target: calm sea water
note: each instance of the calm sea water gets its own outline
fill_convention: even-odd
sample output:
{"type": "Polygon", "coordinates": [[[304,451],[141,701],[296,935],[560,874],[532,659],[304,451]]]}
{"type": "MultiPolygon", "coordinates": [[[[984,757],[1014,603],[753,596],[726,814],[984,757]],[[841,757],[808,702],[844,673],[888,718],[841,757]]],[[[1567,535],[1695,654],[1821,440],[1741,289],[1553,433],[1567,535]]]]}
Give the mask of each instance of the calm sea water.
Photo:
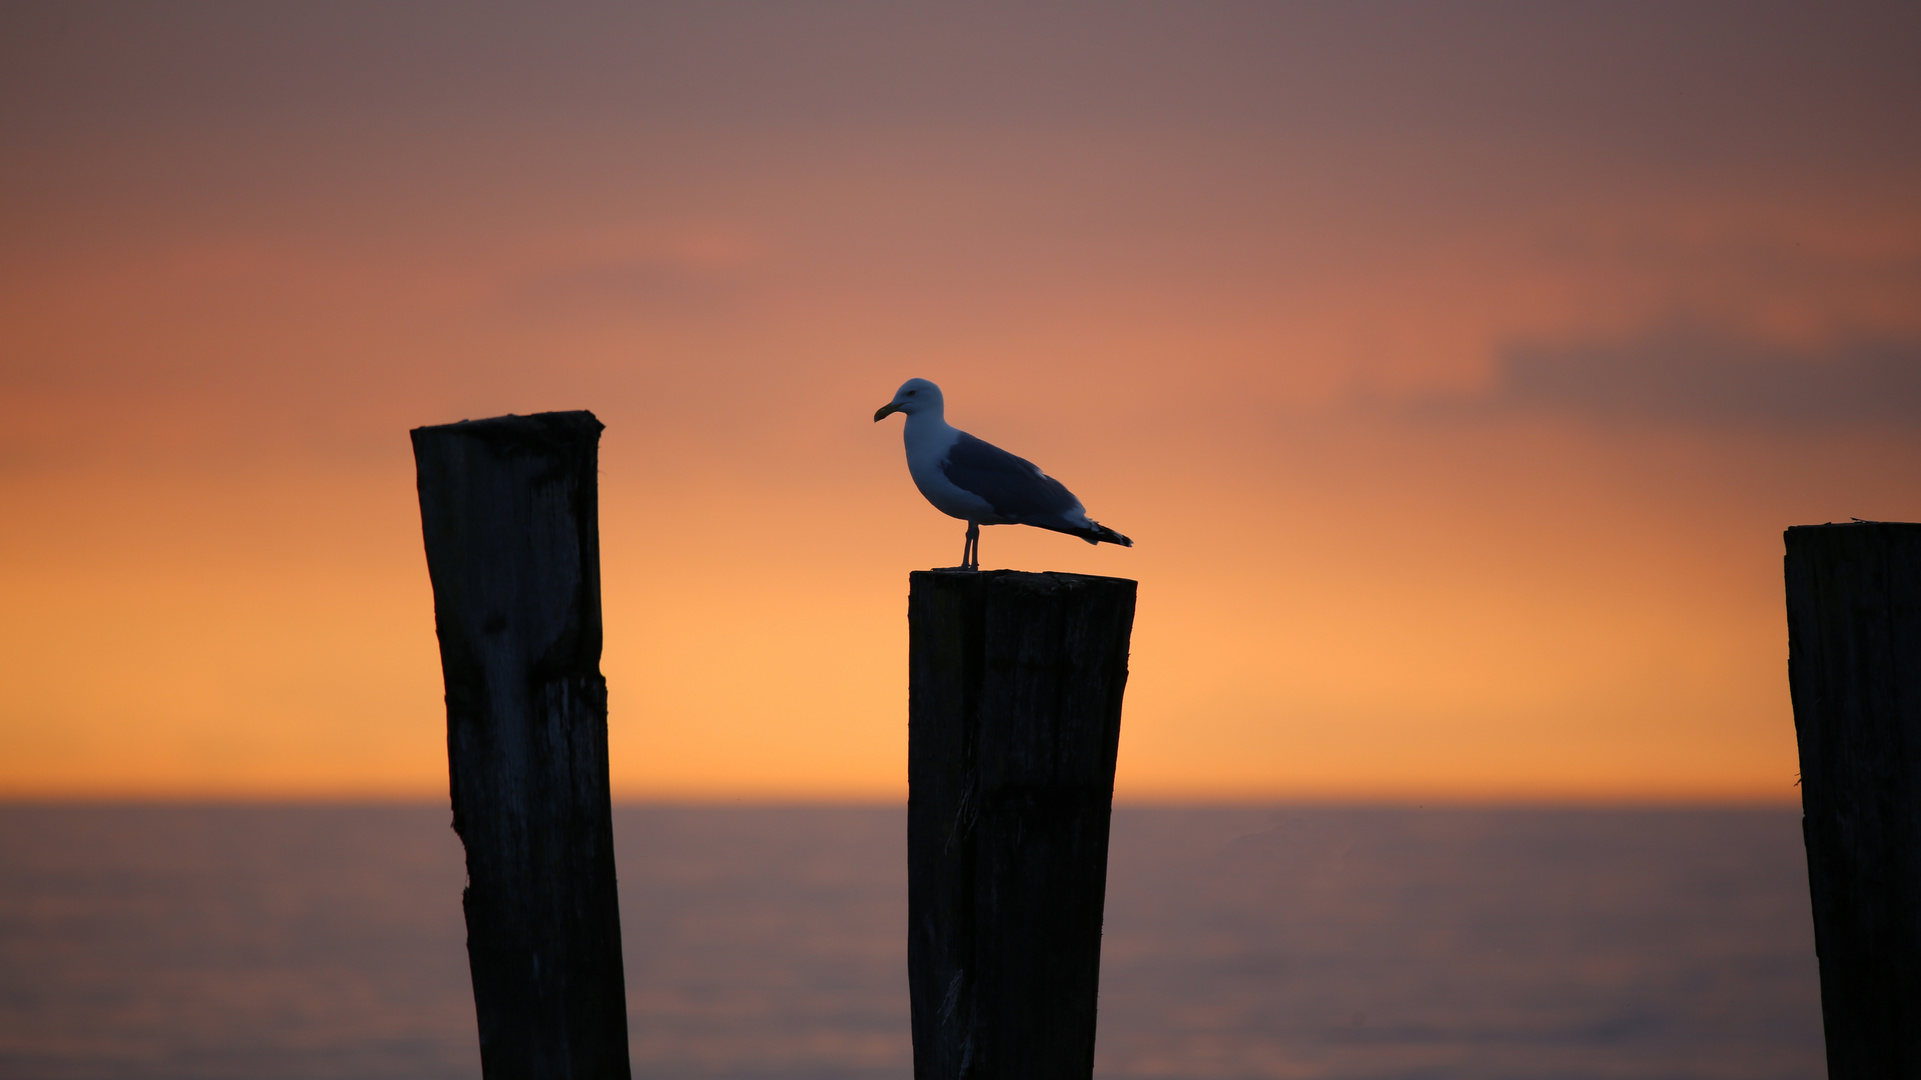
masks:
{"type": "MultiPolygon", "coordinates": [[[[1824,1076],[1817,985],[1797,817],[1789,811],[1614,811],[1301,808],[1122,809],[1115,814],[1097,1074],[1105,1077],[1485,1080],[1575,1078],[1812,1078],[1824,1076]]],[[[459,906],[461,854],[442,807],[260,805],[208,807],[0,806],[0,1077],[33,1078],[476,1078],[479,1073],[459,906]]],[[[616,824],[635,1075],[650,1078],[905,1078],[911,1075],[904,968],[904,813],[897,808],[620,807],[616,824]]]]}

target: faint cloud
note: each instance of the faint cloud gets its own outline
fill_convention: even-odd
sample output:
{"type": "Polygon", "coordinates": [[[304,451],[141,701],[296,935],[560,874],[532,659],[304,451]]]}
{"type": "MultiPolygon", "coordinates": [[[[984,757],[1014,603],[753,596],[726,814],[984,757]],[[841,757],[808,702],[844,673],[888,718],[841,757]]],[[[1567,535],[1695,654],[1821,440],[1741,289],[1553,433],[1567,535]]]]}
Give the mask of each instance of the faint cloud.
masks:
{"type": "Polygon", "coordinates": [[[575,317],[593,312],[711,310],[737,298],[743,276],[759,261],[759,249],[743,237],[729,232],[708,231],[634,244],[634,249],[557,259],[507,280],[498,296],[497,306],[511,312],[575,317]]]}
{"type": "Polygon", "coordinates": [[[1517,343],[1501,350],[1492,382],[1477,394],[1423,399],[1419,411],[1436,414],[1557,414],[1616,424],[1672,424],[1715,427],[1744,426],[1784,432],[1840,429],[1853,426],[1921,430],[1921,340],[1884,337],[1856,337],[1813,349],[1767,342],[1687,320],[1669,320],[1634,336],[1562,343],[1517,343]]]}
{"type": "Polygon", "coordinates": [[[643,258],[576,265],[525,277],[511,283],[504,292],[501,305],[511,311],[527,313],[577,314],[585,310],[709,307],[733,293],[731,276],[713,268],[659,258],[643,258]]]}

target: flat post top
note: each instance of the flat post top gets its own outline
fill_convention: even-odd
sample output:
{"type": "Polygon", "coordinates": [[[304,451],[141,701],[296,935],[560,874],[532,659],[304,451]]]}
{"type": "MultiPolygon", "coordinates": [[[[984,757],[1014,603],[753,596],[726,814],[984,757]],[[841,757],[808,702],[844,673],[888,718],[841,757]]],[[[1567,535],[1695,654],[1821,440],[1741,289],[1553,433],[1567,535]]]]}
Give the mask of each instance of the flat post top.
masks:
{"type": "Polygon", "coordinates": [[[949,584],[969,582],[991,582],[997,585],[1045,595],[1064,589],[1092,585],[1111,588],[1115,586],[1135,591],[1139,584],[1135,579],[1054,571],[1031,572],[1008,569],[974,571],[950,568],[911,571],[910,583],[949,584]]]}

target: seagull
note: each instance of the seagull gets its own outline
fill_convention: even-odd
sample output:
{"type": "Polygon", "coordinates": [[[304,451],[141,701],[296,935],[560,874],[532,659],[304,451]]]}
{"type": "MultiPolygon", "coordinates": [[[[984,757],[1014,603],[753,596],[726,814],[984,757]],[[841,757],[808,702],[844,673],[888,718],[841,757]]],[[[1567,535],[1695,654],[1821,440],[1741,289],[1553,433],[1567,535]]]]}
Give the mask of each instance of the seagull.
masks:
{"type": "Polygon", "coordinates": [[[944,401],[940,387],[927,379],[914,378],[901,385],[892,401],[875,412],[876,423],[896,411],[905,414],[904,441],[910,473],[917,487],[933,506],[948,515],[968,522],[961,570],[979,571],[979,526],[1002,524],[1028,525],[1081,537],[1091,544],[1106,542],[1131,548],[1132,540],[1089,519],[1081,503],[1066,487],[1029,462],[949,425],[944,418],[944,401]]]}

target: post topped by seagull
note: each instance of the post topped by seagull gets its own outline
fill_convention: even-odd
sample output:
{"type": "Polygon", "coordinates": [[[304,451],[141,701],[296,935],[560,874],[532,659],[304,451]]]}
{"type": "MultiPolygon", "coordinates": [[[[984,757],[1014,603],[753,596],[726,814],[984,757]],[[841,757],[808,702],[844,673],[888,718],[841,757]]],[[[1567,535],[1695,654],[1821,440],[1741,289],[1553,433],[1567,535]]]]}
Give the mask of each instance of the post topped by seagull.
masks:
{"type": "Polygon", "coordinates": [[[1094,545],[1103,542],[1132,547],[1132,540],[1090,519],[1079,501],[1068,489],[1032,463],[949,425],[944,416],[944,398],[939,387],[927,379],[912,378],[901,386],[892,400],[874,413],[876,423],[895,412],[905,414],[904,441],[910,474],[919,490],[941,512],[968,522],[961,570],[979,570],[979,531],[981,525],[1022,524],[1077,536],[1094,545]]]}

